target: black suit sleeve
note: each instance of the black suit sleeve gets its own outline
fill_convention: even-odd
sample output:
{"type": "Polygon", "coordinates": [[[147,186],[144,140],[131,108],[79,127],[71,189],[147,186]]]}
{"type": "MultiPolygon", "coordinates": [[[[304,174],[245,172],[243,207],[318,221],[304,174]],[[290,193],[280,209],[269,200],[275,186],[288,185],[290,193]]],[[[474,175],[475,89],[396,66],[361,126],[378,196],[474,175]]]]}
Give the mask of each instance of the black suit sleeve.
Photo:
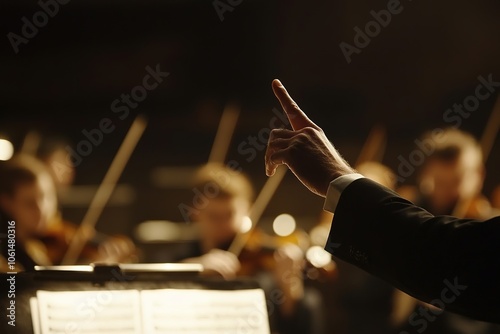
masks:
{"type": "Polygon", "coordinates": [[[327,244],[325,249],[339,258],[357,266],[374,275],[382,278],[403,291],[419,299],[440,307],[482,320],[500,323],[500,216],[483,222],[444,216],[434,216],[423,209],[403,199],[395,193],[368,179],[358,179],[352,183],[343,191],[336,210],[327,244]]]}

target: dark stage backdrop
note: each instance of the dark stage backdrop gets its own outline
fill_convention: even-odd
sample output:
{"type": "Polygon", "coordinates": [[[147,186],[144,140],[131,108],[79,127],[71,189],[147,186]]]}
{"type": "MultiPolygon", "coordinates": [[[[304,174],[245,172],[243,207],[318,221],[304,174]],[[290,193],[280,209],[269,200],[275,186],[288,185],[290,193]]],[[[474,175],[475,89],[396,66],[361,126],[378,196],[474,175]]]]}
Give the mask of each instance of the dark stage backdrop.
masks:
{"type": "MultiPolygon", "coordinates": [[[[265,182],[262,144],[250,148],[249,136],[265,137],[276,103],[270,88],[272,78],[281,78],[298,102],[325,130],[349,161],[354,162],[369,131],[375,123],[386,124],[389,142],[383,162],[397,170],[400,164],[399,157],[408,158],[414,147],[414,141],[423,131],[455,125],[480,137],[500,87],[494,87],[494,92],[466,117],[450,120],[446,111],[475,93],[480,77],[500,82],[500,5],[498,1],[403,1],[396,7],[394,1],[218,1],[219,13],[211,1],[71,1],[64,4],[48,1],[44,10],[37,1],[2,1],[0,25],[3,33],[0,57],[0,134],[8,137],[19,147],[28,131],[35,129],[44,135],[60,135],[70,139],[74,148],[85,138],[83,131],[98,128],[103,118],[110,118],[113,128],[78,166],[76,184],[98,184],[136,114],[148,114],[150,123],[120,182],[133,185],[136,198],[130,211],[110,226],[131,228],[139,221],[155,218],[182,220],[177,205],[193,197],[189,188],[165,189],[152,184],[151,171],[158,166],[192,166],[206,162],[223,107],[229,101],[239,101],[242,111],[228,159],[235,159],[259,187],[265,182]],[[121,98],[143,83],[144,76],[157,70],[170,73],[133,108],[125,105],[121,98]],[[40,11],[51,12],[44,16],[40,11]]],[[[305,191],[289,174],[265,215],[271,217],[282,212],[290,212],[312,223],[321,209],[321,200],[305,191]]],[[[488,162],[486,194],[500,181],[498,140],[488,162]]],[[[75,210],[71,213],[77,222],[85,210],[75,210]]],[[[406,182],[413,182],[413,173],[406,182]]]]}

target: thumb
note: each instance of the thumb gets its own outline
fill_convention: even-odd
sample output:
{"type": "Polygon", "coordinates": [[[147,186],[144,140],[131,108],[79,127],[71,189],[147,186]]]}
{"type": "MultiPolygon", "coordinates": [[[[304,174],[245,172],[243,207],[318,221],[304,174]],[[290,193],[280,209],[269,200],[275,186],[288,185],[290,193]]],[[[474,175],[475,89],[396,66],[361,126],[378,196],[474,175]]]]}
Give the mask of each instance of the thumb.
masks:
{"type": "Polygon", "coordinates": [[[289,120],[293,130],[299,130],[305,127],[309,127],[318,128],[318,126],[308,118],[306,114],[302,111],[295,101],[291,98],[286,89],[278,79],[274,79],[272,83],[272,88],[275,95],[279,101],[289,120]]]}

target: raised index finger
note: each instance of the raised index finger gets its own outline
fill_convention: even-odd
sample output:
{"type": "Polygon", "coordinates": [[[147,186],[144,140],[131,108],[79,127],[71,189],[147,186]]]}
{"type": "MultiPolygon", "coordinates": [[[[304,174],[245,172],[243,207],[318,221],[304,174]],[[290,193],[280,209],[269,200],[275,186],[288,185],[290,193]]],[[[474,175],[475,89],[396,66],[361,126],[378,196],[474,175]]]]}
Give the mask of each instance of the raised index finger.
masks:
{"type": "Polygon", "coordinates": [[[275,95],[278,99],[290,122],[292,126],[293,130],[299,130],[305,127],[311,127],[318,128],[316,124],[310,120],[304,112],[300,108],[295,101],[291,98],[286,89],[278,79],[274,79],[272,83],[272,87],[275,95]]]}

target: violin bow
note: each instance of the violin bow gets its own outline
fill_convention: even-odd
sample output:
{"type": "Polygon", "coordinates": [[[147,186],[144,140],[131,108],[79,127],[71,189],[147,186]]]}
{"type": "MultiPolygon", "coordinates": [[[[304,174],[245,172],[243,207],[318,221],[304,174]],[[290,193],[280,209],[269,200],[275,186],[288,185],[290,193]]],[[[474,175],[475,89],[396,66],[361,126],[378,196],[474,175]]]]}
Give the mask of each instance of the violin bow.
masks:
{"type": "Polygon", "coordinates": [[[370,131],[361,150],[359,154],[356,162],[354,166],[358,166],[364,162],[373,161],[378,162],[382,161],[383,157],[386,147],[387,141],[386,130],[384,126],[380,124],[375,124],[370,131]]]}
{"type": "Polygon", "coordinates": [[[210,154],[208,162],[211,163],[224,163],[232,138],[238,119],[240,111],[238,105],[231,103],[226,105],[220,120],[218,128],[210,154]]]}
{"type": "MultiPolygon", "coordinates": [[[[257,198],[251,208],[249,213],[249,217],[252,222],[252,228],[246,233],[238,233],[229,247],[228,251],[238,256],[244,248],[249,238],[251,233],[255,228],[264,211],[272,198],[288,169],[286,166],[280,166],[273,177],[268,178],[257,198]]],[[[226,105],[221,118],[209,159],[209,163],[224,163],[228,150],[236,125],[240,111],[236,104],[232,103],[226,105]]]]}
{"type": "Polygon", "coordinates": [[[252,227],[248,232],[244,233],[239,232],[233,240],[228,250],[230,252],[237,256],[241,253],[249,239],[252,231],[256,228],[258,222],[284,177],[288,170],[288,166],[283,166],[278,167],[274,175],[268,178],[252,206],[249,213],[249,217],[252,223],[252,227]]]}
{"type": "MultiPolygon", "coordinates": [[[[252,223],[250,231],[243,233],[238,233],[228,249],[228,251],[238,256],[244,248],[250,237],[251,233],[256,227],[258,222],[284,177],[288,169],[286,166],[280,166],[276,171],[275,175],[267,179],[267,180],[252,207],[249,214],[249,217],[252,223]]],[[[371,130],[363,146],[357,161],[357,164],[367,161],[381,161],[386,145],[386,129],[381,125],[377,124],[371,130]]]]}
{"type": "Polygon", "coordinates": [[[76,262],[84,246],[87,241],[86,230],[94,228],[105,206],[113,192],[118,181],[129,159],[141,137],[146,127],[147,123],[146,118],[139,114],[135,119],[126,135],[102,181],[98,188],[96,193],[91,202],[87,211],[70,244],[66,253],[63,258],[62,263],[64,265],[72,264],[76,262]]]}
{"type": "Polygon", "coordinates": [[[480,143],[483,153],[484,162],[486,162],[488,159],[495,142],[498,132],[500,128],[500,94],[496,101],[489,118],[486,125],[485,130],[481,138],[480,143]]]}

